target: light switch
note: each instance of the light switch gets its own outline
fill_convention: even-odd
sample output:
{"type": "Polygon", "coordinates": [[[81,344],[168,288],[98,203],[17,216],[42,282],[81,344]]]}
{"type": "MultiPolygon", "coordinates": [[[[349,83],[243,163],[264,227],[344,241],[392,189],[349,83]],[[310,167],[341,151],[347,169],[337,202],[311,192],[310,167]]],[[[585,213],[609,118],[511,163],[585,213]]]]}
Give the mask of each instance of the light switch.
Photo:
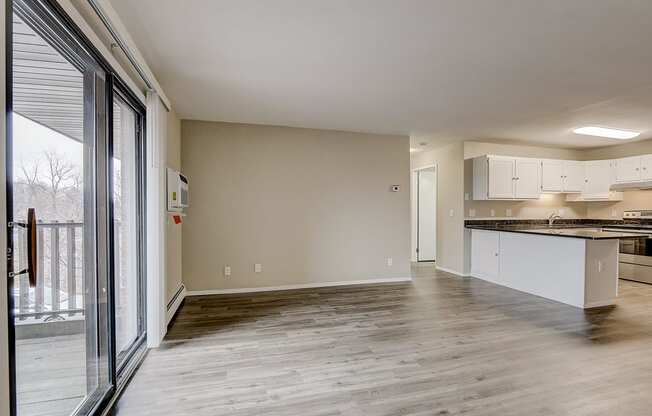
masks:
{"type": "Polygon", "coordinates": [[[391,258],[387,258],[386,261],[387,266],[390,267],[393,265],[393,259],[391,258]]]}
{"type": "Polygon", "coordinates": [[[450,209],[449,212],[449,217],[454,217],[454,209],[450,209]]]}
{"type": "Polygon", "coordinates": [[[470,197],[469,193],[465,193],[464,196],[465,194],[465,201],[467,201],[471,198],[470,197]]]}
{"type": "Polygon", "coordinates": [[[261,273],[262,271],[262,264],[257,263],[254,265],[254,269],[255,273],[261,273]]]}
{"type": "Polygon", "coordinates": [[[224,267],[224,276],[228,277],[229,276],[231,275],[231,267],[227,265],[227,266],[224,267]]]}

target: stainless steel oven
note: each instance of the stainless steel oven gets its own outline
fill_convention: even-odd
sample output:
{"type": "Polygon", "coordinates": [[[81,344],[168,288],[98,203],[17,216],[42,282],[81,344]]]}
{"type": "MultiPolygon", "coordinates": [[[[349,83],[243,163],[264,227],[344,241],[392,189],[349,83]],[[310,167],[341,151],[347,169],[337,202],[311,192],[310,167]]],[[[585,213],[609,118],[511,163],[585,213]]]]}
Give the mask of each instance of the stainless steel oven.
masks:
{"type": "MultiPolygon", "coordinates": [[[[602,228],[605,230],[613,230],[622,231],[627,228],[627,232],[646,234],[649,238],[641,239],[626,239],[620,240],[619,253],[619,278],[652,284],[652,226],[645,226],[634,224],[629,224],[621,226],[611,226],[602,228]]],[[[652,211],[646,210],[641,211],[626,211],[623,216],[624,219],[635,220],[652,218],[652,211]]]]}

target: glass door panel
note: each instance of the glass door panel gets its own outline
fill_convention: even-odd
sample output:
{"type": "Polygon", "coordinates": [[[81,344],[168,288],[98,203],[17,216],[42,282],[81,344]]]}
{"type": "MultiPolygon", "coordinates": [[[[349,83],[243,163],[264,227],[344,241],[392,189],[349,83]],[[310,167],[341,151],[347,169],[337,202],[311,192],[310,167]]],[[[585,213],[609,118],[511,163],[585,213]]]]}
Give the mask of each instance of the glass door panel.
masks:
{"type": "Polygon", "coordinates": [[[116,342],[117,364],[119,369],[125,362],[132,348],[137,342],[144,331],[144,323],[142,318],[143,304],[143,292],[141,267],[140,240],[141,221],[139,197],[140,196],[139,151],[140,140],[139,133],[139,116],[130,105],[114,92],[113,109],[112,174],[114,251],[113,256],[116,329],[116,342]]]}
{"type": "Polygon", "coordinates": [[[16,414],[20,416],[41,415],[63,416],[88,414],[107,395],[113,384],[109,356],[110,336],[107,269],[104,265],[108,256],[107,190],[105,186],[108,168],[106,146],[105,74],[58,20],[40,2],[14,1],[12,55],[12,133],[9,144],[8,175],[12,184],[7,196],[11,206],[8,215],[13,231],[12,251],[13,269],[10,285],[14,330],[16,414]]]}

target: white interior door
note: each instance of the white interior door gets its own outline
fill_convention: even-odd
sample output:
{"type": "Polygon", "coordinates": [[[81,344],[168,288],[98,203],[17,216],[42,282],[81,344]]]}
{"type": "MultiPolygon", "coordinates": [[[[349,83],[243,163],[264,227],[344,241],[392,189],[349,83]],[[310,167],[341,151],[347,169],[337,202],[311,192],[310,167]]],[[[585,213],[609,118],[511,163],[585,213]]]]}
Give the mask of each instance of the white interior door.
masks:
{"type": "Polygon", "coordinates": [[[417,199],[418,208],[417,213],[417,261],[435,261],[436,255],[436,172],[434,167],[417,171],[418,192],[417,199]]]}

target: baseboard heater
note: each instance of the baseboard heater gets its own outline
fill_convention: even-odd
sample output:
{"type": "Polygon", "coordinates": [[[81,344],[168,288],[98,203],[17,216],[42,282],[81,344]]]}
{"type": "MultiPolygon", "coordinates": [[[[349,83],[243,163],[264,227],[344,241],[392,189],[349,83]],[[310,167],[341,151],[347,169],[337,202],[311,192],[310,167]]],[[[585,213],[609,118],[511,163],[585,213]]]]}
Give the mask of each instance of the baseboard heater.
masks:
{"type": "Polygon", "coordinates": [[[167,305],[167,324],[169,324],[179,309],[180,306],[184,300],[186,295],[186,289],[184,284],[181,284],[176,292],[172,298],[167,305]]]}

